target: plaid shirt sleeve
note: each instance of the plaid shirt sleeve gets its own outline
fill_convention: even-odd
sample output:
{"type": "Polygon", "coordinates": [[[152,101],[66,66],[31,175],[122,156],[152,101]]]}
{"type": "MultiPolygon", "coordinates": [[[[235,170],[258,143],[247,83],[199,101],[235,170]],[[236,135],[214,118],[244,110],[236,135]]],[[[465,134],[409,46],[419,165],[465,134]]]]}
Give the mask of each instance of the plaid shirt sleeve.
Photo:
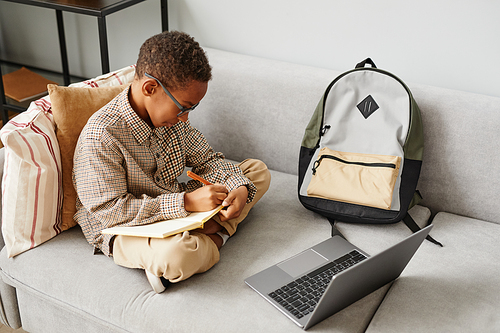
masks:
{"type": "Polygon", "coordinates": [[[243,174],[241,169],[233,164],[224,160],[224,154],[214,151],[208,143],[203,135],[195,128],[186,123],[186,134],[185,138],[186,144],[186,166],[192,167],[192,171],[213,183],[225,184],[230,192],[240,186],[246,186],[248,190],[248,196],[247,203],[252,201],[257,190],[254,184],[247,178],[243,174]]]}

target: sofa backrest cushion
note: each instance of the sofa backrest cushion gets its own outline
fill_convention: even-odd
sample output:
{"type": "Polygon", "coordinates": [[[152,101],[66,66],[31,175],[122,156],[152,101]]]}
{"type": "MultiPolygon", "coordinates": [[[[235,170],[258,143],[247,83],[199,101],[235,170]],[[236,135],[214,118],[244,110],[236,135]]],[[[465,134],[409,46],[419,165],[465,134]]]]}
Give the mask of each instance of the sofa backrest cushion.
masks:
{"type": "Polygon", "coordinates": [[[271,169],[297,175],[299,152],[304,131],[315,108],[330,81],[337,76],[339,72],[243,55],[205,48],[213,71],[213,78],[209,85],[208,92],[196,110],[190,114],[191,123],[201,131],[215,150],[222,152],[228,158],[241,161],[246,158],[259,158],[271,169]]]}
{"type": "MultiPolygon", "coordinates": [[[[316,106],[329,83],[338,76],[340,72],[225,52],[206,48],[210,63],[213,67],[213,79],[209,84],[208,92],[197,110],[190,115],[191,124],[201,130],[215,150],[223,152],[229,159],[260,158],[272,169],[297,175],[300,144],[309,120],[316,106]]],[[[424,153],[422,169],[418,187],[424,198],[423,204],[429,207],[434,212],[445,211],[499,223],[497,195],[500,191],[500,141],[498,131],[500,127],[500,98],[486,96],[409,83],[409,87],[421,110],[424,130],[424,153]]],[[[353,59],[353,67],[361,59],[353,59]]]]}
{"type": "Polygon", "coordinates": [[[424,130],[424,158],[418,186],[423,198],[422,204],[428,207],[435,213],[443,211],[493,222],[500,223],[498,194],[500,190],[500,98],[435,87],[413,84],[410,88],[421,110],[424,130]]]}

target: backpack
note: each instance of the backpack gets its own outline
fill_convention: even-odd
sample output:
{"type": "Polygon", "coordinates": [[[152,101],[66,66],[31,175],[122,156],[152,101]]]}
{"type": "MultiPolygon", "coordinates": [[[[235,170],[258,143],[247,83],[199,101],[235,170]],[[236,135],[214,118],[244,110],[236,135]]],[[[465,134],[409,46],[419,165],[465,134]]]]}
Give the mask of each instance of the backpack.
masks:
{"type": "MultiPolygon", "coordinates": [[[[340,75],[331,82],[320,100],[305,131],[301,145],[299,161],[299,176],[298,189],[299,199],[303,206],[326,217],[332,225],[332,235],[340,234],[335,227],[336,221],[356,223],[395,223],[403,220],[414,233],[421,229],[407,212],[410,208],[422,199],[416,188],[422,163],[424,144],[422,123],[420,111],[408,87],[396,76],[388,72],[377,68],[373,61],[369,58],[359,63],[355,68],[340,75]]],[[[443,246],[429,236],[428,240],[438,245],[443,246]]]]}

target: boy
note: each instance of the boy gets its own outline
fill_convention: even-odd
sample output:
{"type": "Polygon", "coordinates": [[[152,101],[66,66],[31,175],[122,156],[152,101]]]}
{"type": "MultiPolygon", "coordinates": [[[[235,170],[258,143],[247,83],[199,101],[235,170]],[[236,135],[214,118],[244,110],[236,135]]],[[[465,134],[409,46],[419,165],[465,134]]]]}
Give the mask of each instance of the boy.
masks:
{"type": "Polygon", "coordinates": [[[116,264],[127,267],[144,269],[155,292],[161,293],[170,282],[179,282],[197,273],[205,272],[219,261],[219,249],[236,230],[237,226],[246,216],[251,208],[267,190],[270,182],[270,175],[265,164],[257,160],[245,160],[237,166],[225,161],[222,154],[213,151],[201,133],[189,124],[188,117],[205,95],[211,75],[211,69],[204,51],[194,39],[182,32],[164,32],[149,39],[141,46],[134,80],[128,88],[90,118],[79,138],[74,157],[73,181],[77,194],[77,212],[74,217],[81,227],[88,241],[107,256],[112,256],[116,264]],[[118,225],[125,226],[139,225],[186,216],[191,212],[210,210],[221,204],[227,207],[207,223],[204,228],[182,233],[163,239],[103,235],[100,230],[118,225]],[[176,181],[186,166],[213,184],[205,186],[194,180],[186,184],[176,181]]]}

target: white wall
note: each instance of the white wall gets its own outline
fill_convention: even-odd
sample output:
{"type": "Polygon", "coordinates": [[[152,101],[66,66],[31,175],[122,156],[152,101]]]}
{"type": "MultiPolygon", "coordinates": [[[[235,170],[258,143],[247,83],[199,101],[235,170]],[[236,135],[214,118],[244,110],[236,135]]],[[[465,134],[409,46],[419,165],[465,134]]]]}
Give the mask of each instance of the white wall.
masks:
{"type": "MultiPolygon", "coordinates": [[[[169,0],[170,28],[190,33],[203,45],[230,51],[343,71],[350,69],[359,61],[370,56],[380,68],[387,69],[408,82],[420,83],[491,95],[500,97],[500,67],[497,63],[500,58],[500,19],[500,1],[496,0],[376,0],[169,0]]],[[[0,1],[0,55],[2,59],[58,70],[60,65],[55,18],[55,14],[49,10],[0,1]]],[[[107,17],[111,68],[116,69],[135,62],[139,47],[145,39],[161,30],[159,0],[149,0],[107,17]]],[[[100,62],[98,54],[97,23],[95,18],[64,13],[71,69],[74,74],[89,77],[100,75],[100,62]]]]}
{"type": "MultiPolygon", "coordinates": [[[[62,72],[55,10],[8,2],[0,1],[0,59],[58,71],[62,72]]],[[[106,17],[110,63],[111,70],[118,69],[135,63],[141,44],[149,37],[161,31],[160,0],[148,0],[106,17]]],[[[93,77],[101,74],[101,65],[97,21],[96,17],[63,12],[67,44],[70,73],[81,77],[93,77]]]]}

